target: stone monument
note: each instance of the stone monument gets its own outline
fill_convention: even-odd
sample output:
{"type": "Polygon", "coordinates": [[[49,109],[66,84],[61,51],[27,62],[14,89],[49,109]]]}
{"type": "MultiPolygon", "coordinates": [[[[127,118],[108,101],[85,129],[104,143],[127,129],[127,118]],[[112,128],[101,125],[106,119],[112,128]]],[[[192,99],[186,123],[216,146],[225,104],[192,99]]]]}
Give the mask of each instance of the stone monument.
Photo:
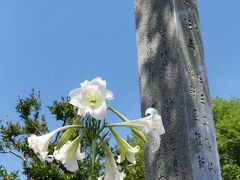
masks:
{"type": "Polygon", "coordinates": [[[221,179],[220,168],[216,142],[214,126],[206,72],[204,62],[204,54],[200,31],[197,4],[196,0],[135,0],[135,7],[137,39],[140,85],[141,101],[142,114],[149,107],[155,107],[161,115],[166,132],[161,138],[160,147],[155,151],[153,151],[155,144],[149,142],[145,148],[145,160],[146,180],[152,180],[158,179],[163,180],[172,180],[176,179],[183,180],[204,180],[221,179]]]}

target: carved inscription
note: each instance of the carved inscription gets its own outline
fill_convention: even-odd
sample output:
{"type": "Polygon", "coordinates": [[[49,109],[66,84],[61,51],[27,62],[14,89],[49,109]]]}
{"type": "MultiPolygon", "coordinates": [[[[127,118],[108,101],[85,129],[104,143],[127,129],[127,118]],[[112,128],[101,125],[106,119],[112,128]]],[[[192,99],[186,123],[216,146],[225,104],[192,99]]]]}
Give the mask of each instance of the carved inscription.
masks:
{"type": "Polygon", "coordinates": [[[191,85],[190,88],[190,94],[194,97],[196,97],[196,88],[195,87],[191,85]]]}
{"type": "Polygon", "coordinates": [[[201,134],[196,132],[195,135],[195,139],[198,145],[203,146],[202,142],[202,138],[201,134]]]}
{"type": "Polygon", "coordinates": [[[199,168],[204,171],[208,171],[211,175],[213,177],[215,175],[216,171],[214,168],[214,163],[212,161],[206,162],[206,160],[202,155],[201,157],[199,154],[198,159],[199,168]]]}
{"type": "Polygon", "coordinates": [[[190,66],[188,66],[188,70],[187,68],[189,76],[192,78],[194,77],[194,75],[193,68],[190,66]]]}
{"type": "Polygon", "coordinates": [[[198,25],[194,23],[188,15],[185,15],[184,18],[185,22],[187,27],[190,31],[199,30],[198,25]]]}
{"type": "Polygon", "coordinates": [[[186,9],[187,9],[191,12],[194,12],[196,9],[196,4],[195,0],[183,0],[183,3],[186,9]]]}
{"type": "Polygon", "coordinates": [[[188,44],[187,44],[191,51],[194,57],[195,55],[196,57],[196,46],[194,40],[191,38],[188,39],[188,44]]]}
{"type": "Polygon", "coordinates": [[[198,160],[199,168],[203,170],[204,171],[208,170],[209,173],[213,176],[214,176],[216,172],[214,168],[214,165],[212,161],[206,162],[205,158],[201,156],[198,156],[198,160]]]}
{"type": "Polygon", "coordinates": [[[191,38],[189,38],[188,41],[188,47],[194,50],[197,49],[195,47],[195,43],[193,39],[191,38]]]}
{"type": "Polygon", "coordinates": [[[205,138],[205,145],[208,151],[211,152],[212,152],[212,147],[210,143],[209,138],[205,138]]]}
{"type": "Polygon", "coordinates": [[[204,170],[205,172],[205,161],[204,157],[198,156],[198,158],[199,168],[204,170]]]}
{"type": "Polygon", "coordinates": [[[188,0],[184,0],[183,2],[184,4],[187,8],[191,8],[190,1],[188,0]]]}
{"type": "Polygon", "coordinates": [[[190,18],[186,15],[185,15],[184,19],[188,28],[191,30],[193,30],[192,22],[190,18]]]}
{"type": "Polygon", "coordinates": [[[205,83],[204,82],[203,78],[202,77],[199,73],[195,73],[193,68],[189,65],[187,67],[187,72],[190,78],[194,78],[195,79],[201,84],[205,83]]]}
{"type": "Polygon", "coordinates": [[[196,144],[202,147],[202,148],[206,148],[208,152],[212,153],[210,152],[212,152],[212,148],[209,138],[207,137],[204,138],[201,134],[200,132],[195,132],[195,138],[196,144]]]}
{"type": "Polygon", "coordinates": [[[197,110],[195,109],[193,109],[192,114],[193,112],[193,116],[196,121],[199,121],[198,116],[197,110]]]}
{"type": "Polygon", "coordinates": [[[214,168],[213,167],[213,162],[209,162],[208,165],[208,169],[210,172],[213,177],[215,174],[216,173],[214,168]]]}
{"type": "Polygon", "coordinates": [[[193,117],[194,120],[198,122],[200,122],[200,119],[201,119],[202,124],[205,129],[208,130],[209,130],[209,124],[208,119],[206,115],[203,115],[202,118],[198,119],[200,118],[199,117],[197,109],[193,109],[192,111],[193,117]]]}
{"type": "Polygon", "coordinates": [[[200,94],[200,102],[202,105],[206,105],[205,97],[204,94],[200,94]]]}
{"type": "Polygon", "coordinates": [[[154,1],[140,1],[135,0],[137,6],[136,10],[137,18],[137,38],[139,50],[140,73],[142,100],[142,109],[146,106],[154,103],[153,107],[158,109],[162,113],[163,121],[166,131],[162,138],[161,144],[163,148],[158,150],[156,154],[147,154],[146,160],[148,164],[146,172],[150,179],[194,179],[197,175],[202,174],[208,179],[212,179],[210,175],[218,174],[218,169],[215,156],[215,146],[214,135],[211,134],[212,126],[212,118],[209,109],[209,98],[207,88],[207,80],[205,79],[204,64],[202,61],[203,54],[198,24],[198,19],[197,8],[194,0],[154,1]],[[156,108],[155,103],[159,105],[156,108]],[[154,160],[150,158],[152,155],[154,160]]]}
{"type": "Polygon", "coordinates": [[[171,126],[174,122],[174,116],[170,116],[168,119],[169,126],[170,124],[171,126]]]}
{"type": "Polygon", "coordinates": [[[200,83],[203,83],[203,79],[200,74],[197,74],[197,78],[200,83]]]}
{"type": "Polygon", "coordinates": [[[203,123],[204,127],[208,130],[209,129],[209,125],[208,121],[207,116],[203,116],[203,123]]]}

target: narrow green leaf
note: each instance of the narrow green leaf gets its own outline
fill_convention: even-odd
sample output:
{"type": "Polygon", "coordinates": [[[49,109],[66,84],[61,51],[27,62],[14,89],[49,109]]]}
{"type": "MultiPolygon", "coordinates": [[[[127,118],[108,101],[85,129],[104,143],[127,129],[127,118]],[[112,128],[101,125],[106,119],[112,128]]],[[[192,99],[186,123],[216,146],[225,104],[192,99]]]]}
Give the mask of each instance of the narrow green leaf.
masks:
{"type": "Polygon", "coordinates": [[[145,142],[147,142],[146,138],[143,132],[137,129],[133,128],[131,128],[131,131],[138,137],[145,142]]]}
{"type": "Polygon", "coordinates": [[[74,129],[67,129],[63,134],[60,139],[58,143],[56,148],[57,150],[61,148],[70,138],[74,131],[72,130],[74,129]]]}

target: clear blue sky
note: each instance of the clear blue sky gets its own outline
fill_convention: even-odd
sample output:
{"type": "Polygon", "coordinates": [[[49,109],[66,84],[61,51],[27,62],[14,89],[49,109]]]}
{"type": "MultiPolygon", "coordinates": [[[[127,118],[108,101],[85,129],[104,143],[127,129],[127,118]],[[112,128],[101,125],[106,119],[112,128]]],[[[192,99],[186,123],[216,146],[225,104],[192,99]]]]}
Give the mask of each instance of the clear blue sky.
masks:
{"type": "MultiPolygon", "coordinates": [[[[130,118],[136,118],[140,116],[140,110],[137,65],[137,54],[135,40],[135,25],[133,0],[114,1],[110,0],[99,1],[59,0],[43,0],[39,1],[25,0],[0,0],[0,82],[1,86],[0,93],[0,119],[9,113],[9,120],[19,120],[14,108],[17,98],[16,94],[20,93],[23,97],[27,96],[33,88],[42,91],[43,112],[46,113],[46,106],[51,104],[54,99],[58,99],[62,96],[67,96],[70,90],[77,87],[81,81],[99,76],[107,80],[108,86],[114,93],[115,101],[110,103],[130,118]]],[[[213,0],[198,0],[201,24],[211,96],[214,97],[219,96],[225,98],[233,96],[240,97],[239,69],[240,65],[240,26],[239,22],[240,14],[240,0],[234,0],[229,2],[213,0]]],[[[0,155],[0,163],[4,163],[9,170],[17,170],[21,161],[8,155],[0,155]]],[[[47,112],[47,119],[51,129],[55,128],[53,117],[47,112]]]]}

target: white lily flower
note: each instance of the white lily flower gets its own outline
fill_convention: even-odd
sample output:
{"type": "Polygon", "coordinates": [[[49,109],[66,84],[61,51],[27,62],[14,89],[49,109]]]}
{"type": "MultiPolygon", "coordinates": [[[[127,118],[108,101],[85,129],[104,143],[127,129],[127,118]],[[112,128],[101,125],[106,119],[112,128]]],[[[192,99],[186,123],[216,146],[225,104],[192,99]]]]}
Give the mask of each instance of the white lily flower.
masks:
{"type": "Polygon", "coordinates": [[[131,163],[136,164],[135,155],[135,154],[139,152],[139,146],[136,146],[135,148],[129,145],[115,130],[112,129],[114,128],[109,127],[109,128],[116,140],[119,146],[120,152],[120,156],[118,156],[118,158],[117,162],[120,163],[121,163],[126,159],[131,163]]]}
{"type": "Polygon", "coordinates": [[[77,160],[83,160],[84,158],[84,153],[81,153],[80,150],[80,142],[84,134],[83,133],[73,141],[67,141],[67,143],[62,146],[59,150],[55,150],[53,156],[56,160],[61,161],[65,168],[70,171],[73,172],[77,171],[79,169],[77,160]]]}
{"type": "Polygon", "coordinates": [[[48,155],[48,147],[51,139],[54,135],[60,131],[67,130],[65,129],[71,128],[82,127],[78,125],[69,125],[71,126],[67,126],[59,128],[47,134],[40,136],[36,136],[35,134],[31,134],[28,138],[27,141],[28,139],[29,148],[33,149],[34,152],[39,158],[42,162],[46,161],[51,162],[53,161],[53,159],[52,155],[48,155]]]}
{"type": "Polygon", "coordinates": [[[98,178],[98,180],[124,180],[122,179],[126,176],[124,172],[119,172],[118,168],[115,161],[112,153],[109,147],[104,143],[104,147],[106,154],[106,158],[105,171],[105,175],[98,178]]]}
{"type": "Polygon", "coordinates": [[[153,108],[148,108],[145,112],[146,117],[140,119],[124,122],[111,124],[107,125],[111,127],[120,126],[124,126],[141,130],[146,136],[151,135],[154,139],[155,142],[153,143],[158,143],[159,140],[160,142],[160,135],[164,134],[165,132],[164,126],[163,125],[161,116],[158,113],[157,115],[157,110],[153,108]]]}
{"type": "Polygon", "coordinates": [[[150,118],[150,122],[149,120],[146,124],[146,127],[144,129],[144,133],[146,133],[146,134],[150,132],[154,134],[157,134],[159,136],[165,133],[165,130],[163,125],[161,116],[158,114],[156,109],[154,108],[148,108],[145,112],[145,116],[148,116],[145,118],[150,118]]]}
{"type": "Polygon", "coordinates": [[[78,107],[78,114],[82,116],[88,113],[93,117],[100,120],[105,119],[106,113],[107,108],[105,100],[112,100],[113,98],[113,93],[110,91],[106,89],[106,81],[101,78],[102,77],[97,77],[90,82],[87,80],[80,84],[82,86],[79,88],[77,88],[71,91],[69,95],[70,97],[70,103],[75,106],[78,107]]]}
{"type": "Polygon", "coordinates": [[[51,162],[53,161],[53,157],[50,155],[48,155],[48,146],[51,139],[56,133],[54,130],[53,132],[40,136],[36,136],[35,134],[31,134],[30,138],[29,136],[28,138],[28,142],[29,146],[39,158],[42,162],[46,161],[51,162]]]}
{"type": "MultiPolygon", "coordinates": [[[[147,141],[145,136],[142,131],[139,130],[134,128],[130,128],[133,133],[134,134],[138,137],[141,138],[145,143],[147,141]]],[[[112,107],[107,107],[113,112],[125,122],[128,122],[129,121],[128,118],[127,118],[115,109],[112,107]]]]}

